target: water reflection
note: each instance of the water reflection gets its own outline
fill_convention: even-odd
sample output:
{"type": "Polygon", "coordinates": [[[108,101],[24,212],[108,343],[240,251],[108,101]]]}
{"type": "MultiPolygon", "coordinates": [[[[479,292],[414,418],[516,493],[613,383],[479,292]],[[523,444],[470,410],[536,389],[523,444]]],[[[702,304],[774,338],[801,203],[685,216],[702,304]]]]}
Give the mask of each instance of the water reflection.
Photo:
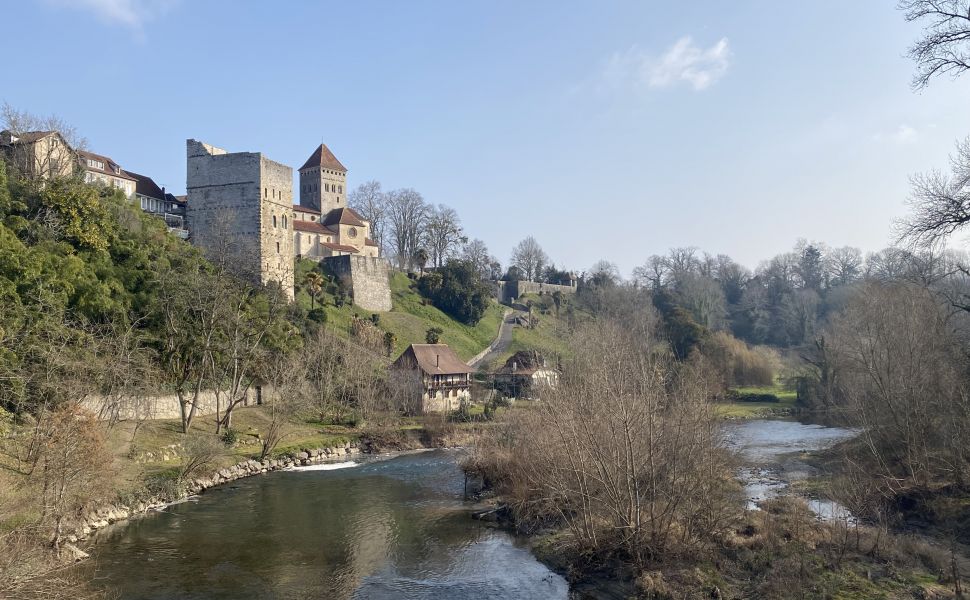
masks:
{"type": "Polygon", "coordinates": [[[96,548],[97,578],[104,587],[116,589],[125,598],[567,598],[566,582],[539,563],[506,533],[490,529],[468,518],[461,501],[463,482],[454,451],[434,451],[333,470],[298,470],[251,478],[208,491],[198,502],[176,505],[165,512],[110,530],[96,548]]]}

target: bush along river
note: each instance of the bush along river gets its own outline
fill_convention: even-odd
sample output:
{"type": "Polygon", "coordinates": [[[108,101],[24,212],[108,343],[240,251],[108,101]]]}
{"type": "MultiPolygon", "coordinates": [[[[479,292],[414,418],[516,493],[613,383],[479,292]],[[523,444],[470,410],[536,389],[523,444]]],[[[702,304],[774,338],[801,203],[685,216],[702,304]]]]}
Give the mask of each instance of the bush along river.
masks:
{"type": "Polygon", "coordinates": [[[124,598],[167,599],[267,598],[454,599],[567,599],[569,587],[564,579],[537,561],[525,545],[509,534],[469,518],[469,505],[463,501],[464,477],[459,465],[461,450],[435,450],[391,457],[361,456],[352,461],[327,463],[238,480],[146,517],[102,529],[86,568],[94,570],[95,584],[124,598]]]}

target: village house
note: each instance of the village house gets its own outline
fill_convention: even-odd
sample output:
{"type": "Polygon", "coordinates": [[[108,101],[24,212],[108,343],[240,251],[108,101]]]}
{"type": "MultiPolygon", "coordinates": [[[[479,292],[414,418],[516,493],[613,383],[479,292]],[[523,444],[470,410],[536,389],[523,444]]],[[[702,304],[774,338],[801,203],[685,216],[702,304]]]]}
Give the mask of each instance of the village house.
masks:
{"type": "Polygon", "coordinates": [[[121,190],[128,199],[135,199],[135,188],[136,180],[126,172],[114,161],[109,157],[78,149],[77,154],[85,182],[95,184],[99,183],[111,187],[115,187],[121,190]]]}
{"type": "Polygon", "coordinates": [[[446,344],[411,344],[393,364],[393,368],[411,381],[405,383],[404,388],[411,397],[407,398],[407,405],[422,413],[441,412],[449,412],[457,409],[471,398],[471,375],[474,371],[446,344]]]}
{"type": "Polygon", "coordinates": [[[188,232],[185,223],[186,205],[185,196],[175,196],[166,192],[164,188],[157,185],[152,178],[130,171],[126,173],[135,179],[135,201],[140,207],[142,211],[162,218],[168,227],[169,231],[182,238],[187,240],[188,232]]]}
{"type": "Polygon", "coordinates": [[[5,129],[0,134],[0,155],[19,172],[32,179],[49,179],[55,177],[68,177],[74,173],[77,159],[75,152],[61,135],[55,131],[36,131],[17,134],[5,129]]]}
{"type": "Polygon", "coordinates": [[[555,387],[558,383],[559,375],[556,370],[547,366],[544,357],[538,352],[534,350],[518,351],[508,359],[502,368],[494,374],[494,385],[504,396],[519,399],[540,399],[542,394],[543,390],[555,387]]]}

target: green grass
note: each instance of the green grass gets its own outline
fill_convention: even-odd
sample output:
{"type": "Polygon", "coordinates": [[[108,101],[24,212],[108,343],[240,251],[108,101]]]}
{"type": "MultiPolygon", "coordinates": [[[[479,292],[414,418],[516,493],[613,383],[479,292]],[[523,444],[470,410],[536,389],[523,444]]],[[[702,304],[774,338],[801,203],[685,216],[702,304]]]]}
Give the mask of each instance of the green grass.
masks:
{"type": "MultiPolygon", "coordinates": [[[[493,341],[498,332],[505,308],[492,300],[482,319],[474,326],[464,325],[430,304],[424,304],[422,296],[414,289],[414,282],[403,273],[391,271],[390,282],[393,308],[390,312],[380,313],[378,328],[395,334],[397,341],[391,357],[396,357],[412,343],[425,343],[426,331],[434,326],[444,331],[440,336],[441,342],[450,345],[462,359],[467,360],[479,353],[493,341]]],[[[347,305],[338,308],[325,298],[326,304],[327,323],[339,332],[348,332],[353,315],[369,319],[372,313],[355,306],[347,305]]]]}
{"type": "MultiPolygon", "coordinates": [[[[512,342],[505,352],[485,366],[490,370],[500,368],[514,353],[524,350],[538,350],[546,359],[548,364],[555,365],[559,357],[567,357],[571,355],[571,350],[569,344],[569,326],[566,319],[566,310],[564,306],[557,318],[554,308],[545,314],[534,311],[533,316],[539,320],[534,330],[517,326],[513,329],[512,342]]],[[[573,318],[580,321],[589,318],[588,314],[574,308],[573,318]]],[[[535,296],[528,294],[522,297],[526,300],[535,296]]]]}
{"type": "Polygon", "coordinates": [[[717,411],[722,418],[739,419],[760,418],[792,411],[795,407],[797,393],[793,390],[789,390],[777,383],[772,386],[754,386],[731,388],[741,394],[773,394],[779,398],[779,402],[722,402],[717,404],[717,411]]]}

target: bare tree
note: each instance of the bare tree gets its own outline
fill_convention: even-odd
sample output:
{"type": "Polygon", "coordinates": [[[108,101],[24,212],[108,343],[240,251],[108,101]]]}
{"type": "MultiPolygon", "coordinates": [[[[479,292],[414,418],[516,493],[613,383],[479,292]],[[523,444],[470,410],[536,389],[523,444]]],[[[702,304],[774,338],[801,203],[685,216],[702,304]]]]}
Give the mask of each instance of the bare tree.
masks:
{"type": "Polygon", "coordinates": [[[386,251],[386,238],[388,203],[387,195],[382,191],[380,182],[371,180],[360,185],[348,195],[348,205],[355,210],[370,223],[370,231],[371,237],[382,251],[386,251]]]}
{"type": "Polygon", "coordinates": [[[668,258],[657,255],[651,255],[644,264],[635,268],[633,272],[633,279],[638,285],[647,286],[654,290],[658,290],[666,284],[666,278],[670,270],[668,258]]]}
{"type": "Polygon", "coordinates": [[[530,236],[521,241],[513,249],[511,257],[511,266],[517,267],[528,281],[538,281],[545,265],[550,261],[548,257],[534,237],[530,236]]]}
{"type": "Polygon", "coordinates": [[[970,69],[970,2],[966,0],[901,0],[897,6],[904,11],[906,20],[910,22],[927,22],[923,36],[907,50],[909,55],[917,64],[917,72],[913,80],[913,88],[920,89],[926,87],[935,76],[948,74],[955,77],[970,69]]]}
{"type": "Polygon", "coordinates": [[[723,530],[740,511],[740,498],[733,494],[717,420],[708,400],[710,390],[700,368],[673,362],[651,332],[652,322],[634,319],[621,322],[599,321],[582,328],[569,340],[575,356],[564,362],[560,385],[545,394],[541,403],[511,424],[511,431],[481,445],[471,465],[499,484],[520,519],[547,523],[554,519],[564,524],[577,550],[592,555],[620,551],[640,567],[671,552],[690,552],[703,546],[707,537],[723,530]]]}
{"type": "Polygon", "coordinates": [[[954,233],[970,222],[970,136],[957,144],[956,153],[950,157],[950,175],[937,170],[915,175],[911,179],[912,188],[908,204],[912,210],[909,218],[896,224],[896,232],[900,241],[907,242],[912,246],[930,247],[943,243],[954,233]]]}
{"type": "Polygon", "coordinates": [[[420,245],[422,233],[427,221],[429,208],[419,192],[409,188],[393,191],[388,193],[387,213],[390,254],[396,261],[399,269],[408,269],[412,268],[413,255],[420,245]]]}
{"type": "Polygon", "coordinates": [[[443,266],[448,259],[456,255],[461,245],[468,241],[464,233],[458,213],[452,208],[439,204],[438,206],[429,208],[423,236],[425,246],[429,253],[433,266],[437,268],[443,266]]]}
{"type": "Polygon", "coordinates": [[[831,340],[829,351],[840,374],[840,387],[847,402],[848,413],[861,428],[867,454],[855,457],[865,461],[866,469],[876,479],[879,492],[889,498],[913,489],[927,489],[942,482],[965,484],[970,473],[970,459],[966,452],[970,442],[970,402],[965,355],[946,312],[931,292],[919,286],[896,283],[870,283],[856,295],[848,307],[833,320],[827,339],[831,340]]]}
{"type": "Polygon", "coordinates": [[[862,252],[857,248],[846,246],[832,249],[826,256],[826,264],[827,276],[831,285],[847,285],[858,280],[863,275],[863,259],[862,252]]]}
{"type": "Polygon", "coordinates": [[[74,171],[77,159],[76,151],[85,149],[87,141],[79,135],[76,128],[55,115],[40,117],[25,111],[18,110],[5,102],[0,110],[0,118],[3,122],[2,129],[19,139],[19,143],[11,143],[6,146],[8,158],[17,169],[22,176],[38,179],[70,176],[74,171]]]}
{"type": "Polygon", "coordinates": [[[493,264],[498,261],[492,256],[491,256],[485,243],[479,239],[473,239],[465,244],[462,250],[462,259],[471,264],[473,268],[482,280],[497,279],[497,277],[492,277],[493,273],[493,264]]]}

